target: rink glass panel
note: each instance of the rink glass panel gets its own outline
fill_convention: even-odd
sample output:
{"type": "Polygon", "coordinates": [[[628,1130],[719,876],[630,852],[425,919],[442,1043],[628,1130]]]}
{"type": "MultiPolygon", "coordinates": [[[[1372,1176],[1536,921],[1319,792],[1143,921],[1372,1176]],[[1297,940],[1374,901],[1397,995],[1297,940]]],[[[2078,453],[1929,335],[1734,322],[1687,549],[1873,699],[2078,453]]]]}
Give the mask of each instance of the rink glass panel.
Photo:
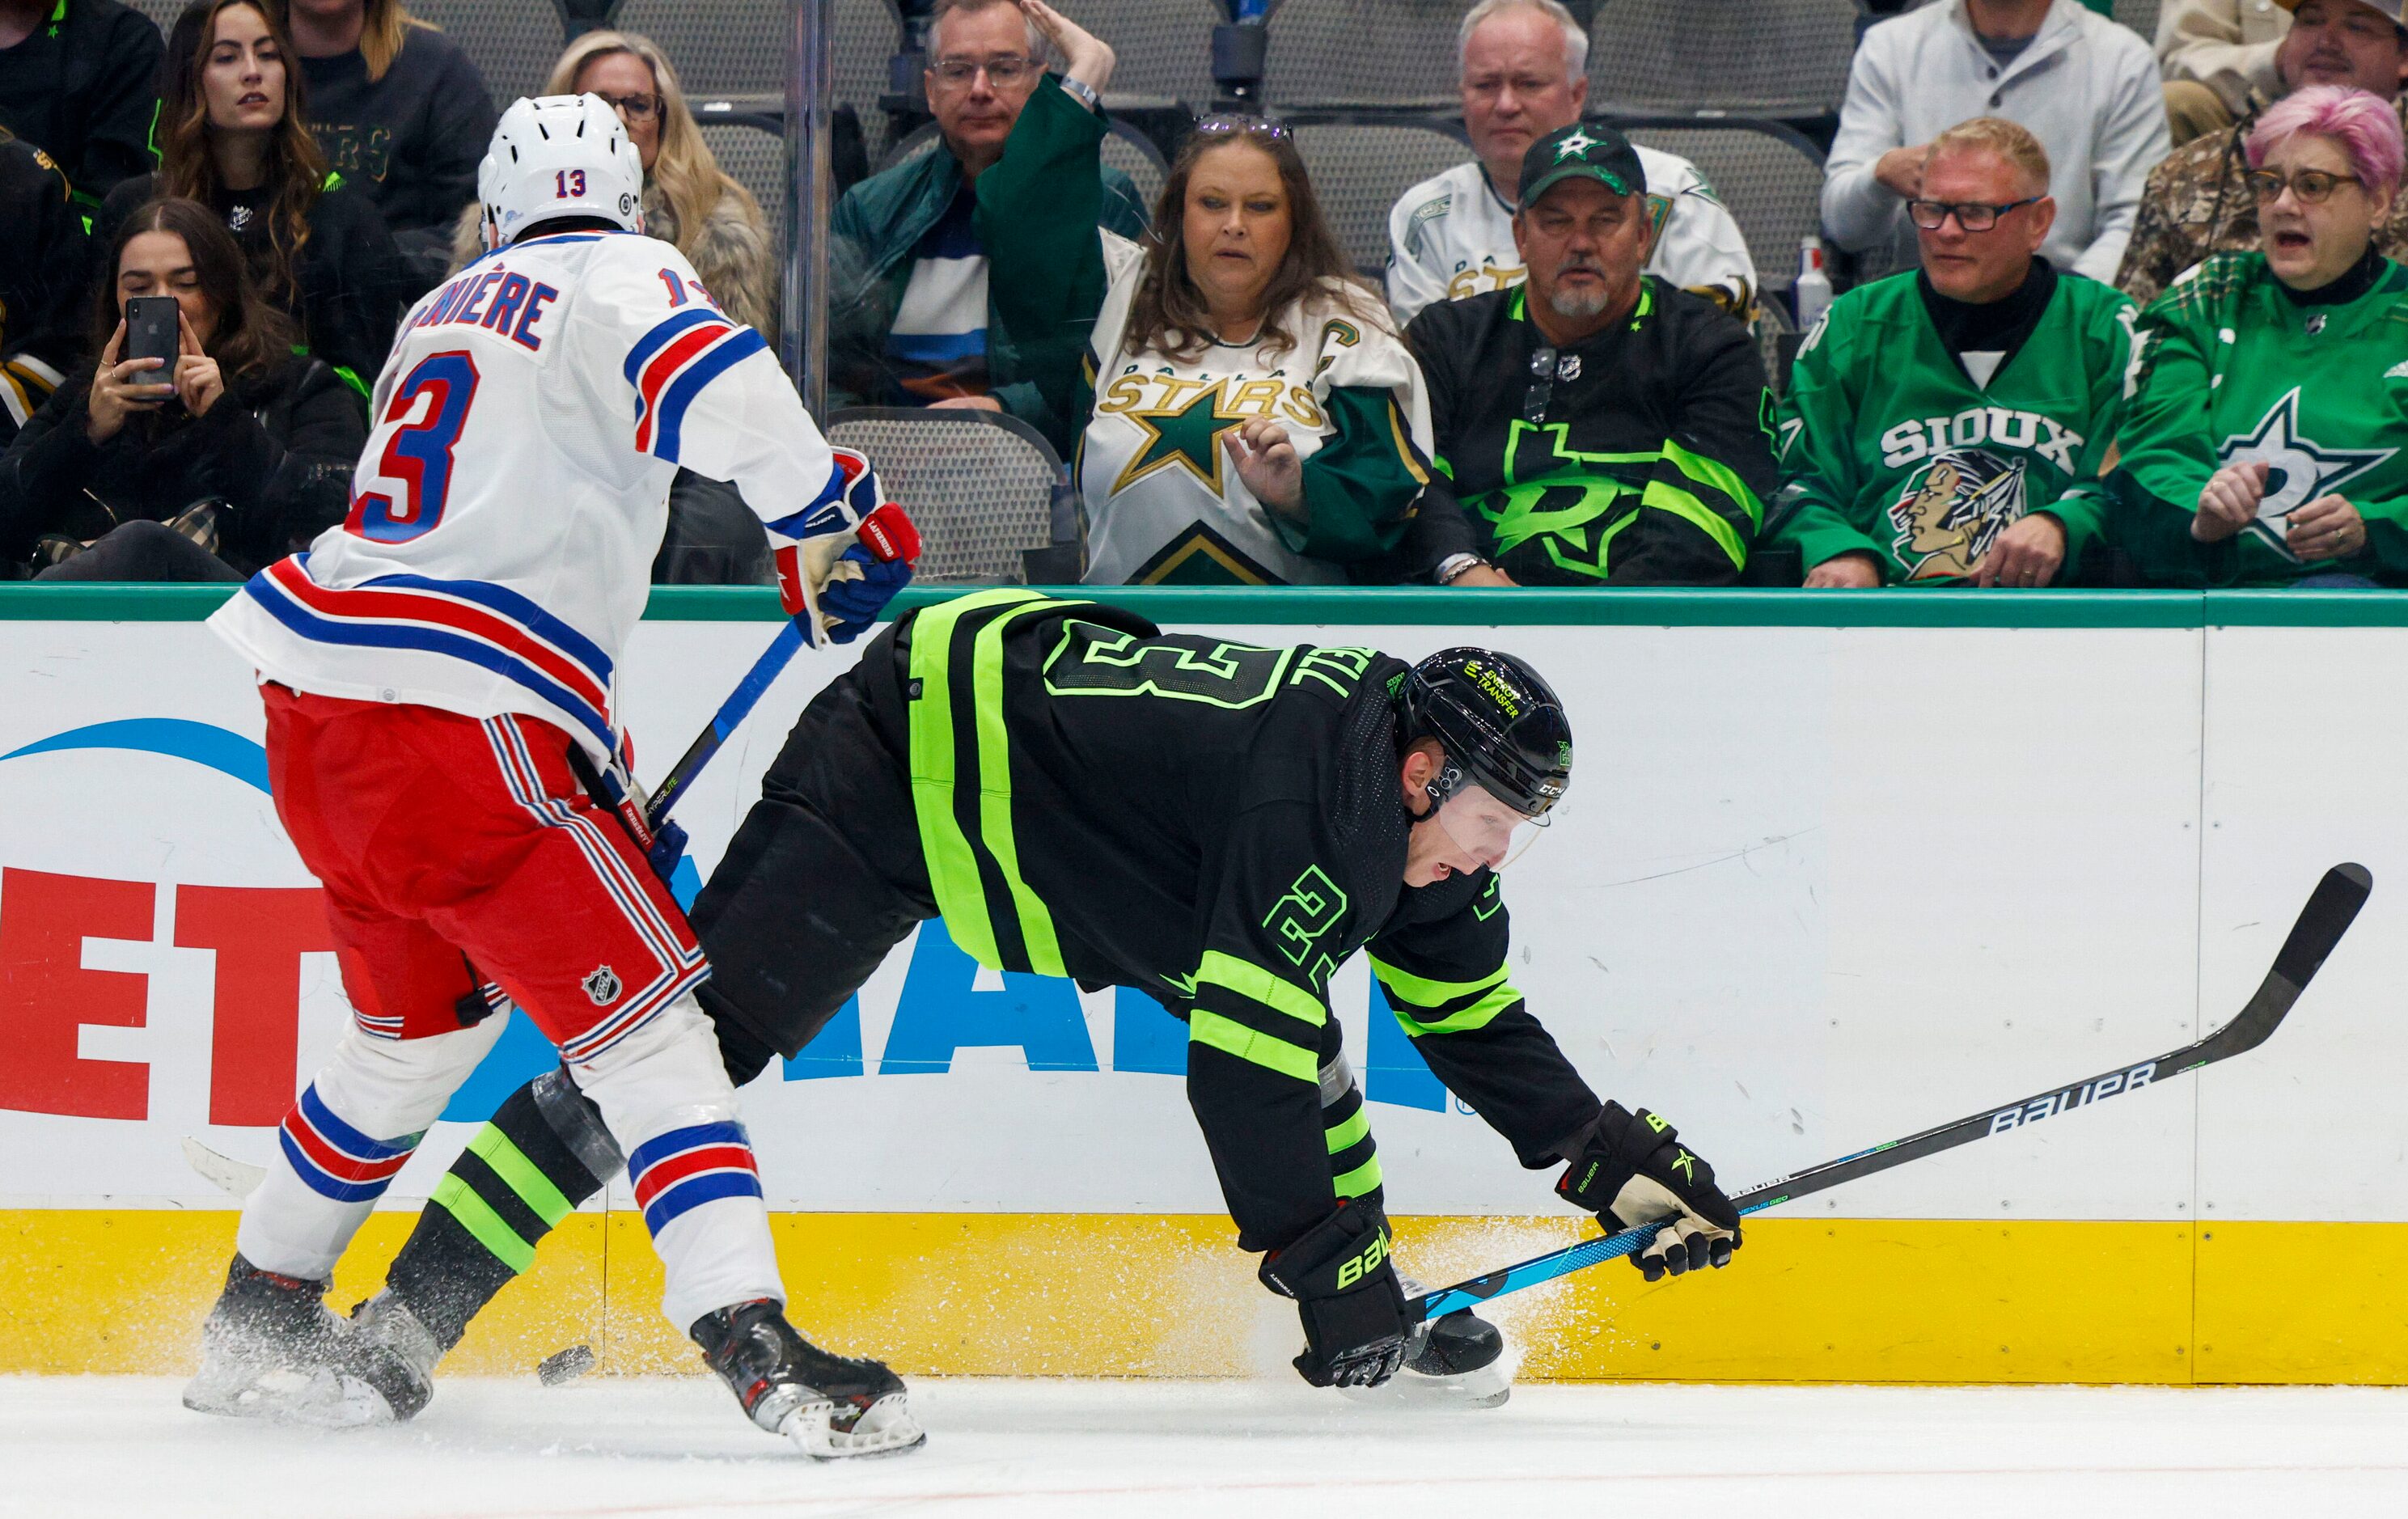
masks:
{"type": "MultiPolygon", "coordinates": [[[[2190,1039],[2238,1008],[2321,869],[2359,859],[2378,882],[2366,914],[2272,1043],[2239,1062],[1859,1184],[1756,1222],[1735,1269],[1651,1290],[1613,1265],[1499,1308],[1541,1376],[1955,1381],[2408,1381],[2401,1273],[2408,1114],[2392,1090],[2408,1045],[2393,1003],[2407,968],[2408,829],[2392,779],[2408,742],[2408,597],[2369,593],[1944,595],[1113,591],[1103,595],[1173,627],[1249,641],[1376,646],[1408,657],[1470,641],[1528,656],[1564,693],[1579,737],[1578,774],[1558,827],[1507,876],[1516,983],[1599,1092],[1667,1112],[1739,1184],[2190,1039]]],[[[312,921],[312,892],[260,785],[261,715],[249,672],[199,627],[222,588],[0,589],[0,1151],[19,1161],[0,1207],[0,1370],[133,1370],[184,1364],[232,1235],[227,1199],[185,1167],[180,1139],[264,1161],[282,1103],[341,1034],[347,1009],[312,921]]],[[[798,1313],[829,1340],[924,1372],[1201,1375],[1277,1366],[1295,1329],[1235,1251],[1179,1081],[1179,1026],[1142,998],[981,971],[935,927],[900,950],[818,1043],[745,1094],[798,1313]]],[[[1431,1283],[1566,1242],[1580,1230],[1480,1121],[1443,1098],[1356,964],[1336,978],[1332,1001],[1366,1081],[1407,1270],[1431,1283]]],[[[520,1371],[566,1343],[600,1340],[619,1369],[685,1366],[685,1348],[656,1312],[657,1271],[621,1183],[562,1229],[462,1350],[464,1368],[520,1371]]],[[[775,629],[769,592],[657,591],[621,683],[644,776],[662,772],[775,629]]],[[[337,1278],[339,1302],[364,1296],[473,1123],[549,1056],[522,1025],[425,1142],[337,1278]]],[[[700,871],[714,862],[796,711],[854,652],[801,656],[682,808],[700,871]]]]}

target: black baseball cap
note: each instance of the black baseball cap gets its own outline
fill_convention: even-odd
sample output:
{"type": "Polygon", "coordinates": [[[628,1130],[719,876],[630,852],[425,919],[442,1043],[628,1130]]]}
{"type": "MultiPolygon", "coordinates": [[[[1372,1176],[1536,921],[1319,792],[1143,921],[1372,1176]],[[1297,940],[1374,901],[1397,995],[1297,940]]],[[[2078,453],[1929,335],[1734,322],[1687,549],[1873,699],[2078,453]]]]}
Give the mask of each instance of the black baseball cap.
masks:
{"type": "Polygon", "coordinates": [[[1618,194],[1643,193],[1646,189],[1644,172],[1634,148],[1620,131],[1601,124],[1576,122],[1539,140],[1526,152],[1521,168],[1518,196],[1520,206],[1529,207],[1551,187],[1566,179],[1584,177],[1598,180],[1618,194]]]}

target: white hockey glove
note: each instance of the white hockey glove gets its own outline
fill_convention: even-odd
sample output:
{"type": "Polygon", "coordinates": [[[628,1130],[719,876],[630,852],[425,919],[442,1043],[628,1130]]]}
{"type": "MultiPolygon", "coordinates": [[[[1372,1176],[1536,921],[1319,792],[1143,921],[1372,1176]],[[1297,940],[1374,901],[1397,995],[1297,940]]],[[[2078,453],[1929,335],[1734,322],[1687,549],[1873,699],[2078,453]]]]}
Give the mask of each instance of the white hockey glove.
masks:
{"type": "Polygon", "coordinates": [[[828,498],[805,512],[768,526],[783,605],[818,641],[849,642],[868,627],[889,600],[909,581],[922,545],[916,529],[901,507],[884,499],[870,462],[856,451],[834,447],[832,452],[839,478],[828,498]]]}

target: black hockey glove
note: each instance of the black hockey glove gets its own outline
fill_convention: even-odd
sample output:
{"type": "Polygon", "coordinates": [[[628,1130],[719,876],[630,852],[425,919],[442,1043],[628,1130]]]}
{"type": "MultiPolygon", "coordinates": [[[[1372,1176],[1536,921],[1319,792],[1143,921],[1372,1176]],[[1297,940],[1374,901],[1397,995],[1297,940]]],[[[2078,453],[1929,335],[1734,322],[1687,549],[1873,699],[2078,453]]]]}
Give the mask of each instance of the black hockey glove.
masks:
{"type": "Polygon", "coordinates": [[[1313,1386],[1378,1386],[1393,1377],[1402,1362],[1411,1326],[1406,1318],[1403,1294],[1392,1263],[1386,1222],[1381,1208],[1357,1201],[1346,1204],[1285,1248],[1266,1257],[1258,1276],[1269,1289],[1297,1301],[1308,1349],[1292,1362],[1300,1375],[1313,1386]]]}
{"type": "Polygon", "coordinates": [[[1598,1214],[1612,1232],[1662,1220],[1666,1225],[1648,1246],[1628,1257],[1649,1283],[1693,1269],[1726,1267],[1741,1241],[1739,1212],[1715,1182],[1712,1167],[1677,1142],[1677,1132],[1668,1122],[1643,1109],[1635,1115],[1611,1100],[1606,1103],[1555,1188],[1560,1197],[1598,1214]]]}

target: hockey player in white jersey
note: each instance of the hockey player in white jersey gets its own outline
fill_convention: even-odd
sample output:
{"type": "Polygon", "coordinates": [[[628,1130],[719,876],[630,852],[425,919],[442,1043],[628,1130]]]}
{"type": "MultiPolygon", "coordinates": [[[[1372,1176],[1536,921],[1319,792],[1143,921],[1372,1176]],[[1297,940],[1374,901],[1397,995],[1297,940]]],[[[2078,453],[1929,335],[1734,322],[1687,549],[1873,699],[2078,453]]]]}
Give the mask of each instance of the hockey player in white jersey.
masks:
{"type": "Polygon", "coordinates": [[[576,779],[626,764],[615,668],[643,606],[677,467],[736,482],[770,534],[787,606],[813,636],[853,637],[908,578],[917,537],[860,456],[829,449],[758,334],[723,315],[674,246],[640,236],[641,168],[614,111],[589,94],[517,101],[503,116],[479,177],[488,252],[411,309],[374,392],[374,428],[356,471],[348,522],[252,580],[211,623],[259,672],[275,802],[300,855],[321,881],[356,1024],[280,1125],[279,1156],[245,1206],[225,1290],[203,1329],[203,1366],[184,1397],[196,1410],[341,1421],[391,1405],[409,1347],[371,1313],[345,1321],[322,1302],[334,1264],[394,1174],[501,1031],[504,999],[531,1015],[615,1138],[666,1275],[664,1307],[759,1424],[824,1458],[905,1449],[923,1440],[901,1383],[882,1364],[820,1352],[788,1326],[756,1167],[711,1030],[692,995],[710,971],[692,930],[634,838],[576,779]]]}

